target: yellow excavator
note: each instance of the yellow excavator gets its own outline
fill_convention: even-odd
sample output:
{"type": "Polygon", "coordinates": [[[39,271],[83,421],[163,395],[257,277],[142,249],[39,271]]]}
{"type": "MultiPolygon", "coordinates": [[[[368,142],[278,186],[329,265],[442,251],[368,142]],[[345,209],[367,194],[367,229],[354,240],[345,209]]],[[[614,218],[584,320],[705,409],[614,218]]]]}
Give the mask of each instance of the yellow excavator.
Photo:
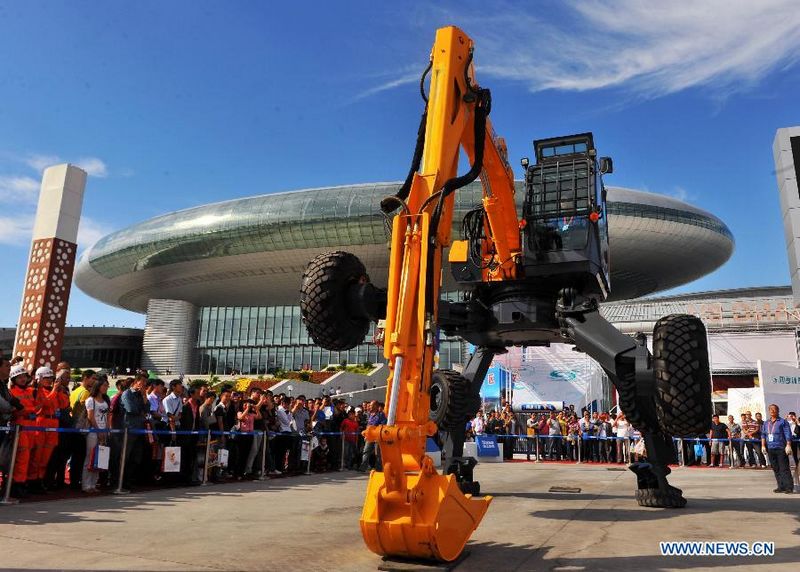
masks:
{"type": "Polygon", "coordinates": [[[669,464],[676,461],[671,436],[706,433],[711,416],[710,379],[705,328],[697,317],[671,314],[655,324],[652,354],[641,336],[629,338],[601,317],[597,307],[610,293],[606,195],[601,177],[613,171],[611,158],[597,156],[591,132],[534,141],[535,163],[522,159],[526,187],[521,214],[517,212],[513,171],[509,165],[504,141],[495,135],[490,121],[491,93],[476,82],[473,65],[474,43],[463,31],[453,26],[439,29],[419,87],[425,104],[409,175],[396,194],[383,199],[381,209],[392,220],[388,288],[374,287],[361,260],[343,250],[321,254],[308,263],[301,286],[301,313],[312,340],[326,349],[344,351],[362,343],[373,321],[388,364],[386,425],[367,427],[364,438],[379,445],[383,471],[371,471],[360,524],[368,548],[380,555],[450,561],[457,559],[487,511],[493,497],[480,495],[480,485],[473,477],[476,460],[462,456],[466,422],[480,409],[480,387],[493,358],[511,346],[572,344],[598,361],[618,390],[620,407],[644,436],[649,460],[629,466],[637,477],[636,500],[643,506],[679,508],[687,504],[680,490],[668,484],[669,464]],[[477,347],[461,372],[437,369],[440,334],[462,338],[477,347]],[[483,200],[463,216],[461,240],[451,240],[455,192],[480,177],[483,200]],[[440,298],[445,251],[448,255],[449,269],[463,294],[459,302],[440,298]],[[446,459],[443,475],[425,452],[426,439],[437,434],[444,440],[446,459]],[[466,174],[456,175],[462,148],[472,166],[466,174]]]}

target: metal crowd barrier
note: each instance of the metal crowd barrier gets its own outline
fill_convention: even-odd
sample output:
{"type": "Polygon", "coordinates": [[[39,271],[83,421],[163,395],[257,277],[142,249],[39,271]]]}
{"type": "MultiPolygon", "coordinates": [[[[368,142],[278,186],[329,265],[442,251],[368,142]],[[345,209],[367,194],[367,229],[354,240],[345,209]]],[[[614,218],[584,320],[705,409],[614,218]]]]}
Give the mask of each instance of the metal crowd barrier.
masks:
{"type": "MultiPolygon", "coordinates": [[[[243,431],[233,430],[229,431],[209,430],[202,431],[194,430],[134,429],[58,428],[16,425],[12,427],[0,425],[0,433],[13,433],[13,440],[4,493],[0,504],[13,504],[17,501],[10,498],[11,487],[16,463],[20,432],[40,432],[81,434],[100,433],[109,435],[116,434],[123,434],[117,485],[112,494],[127,494],[122,485],[125,474],[127,460],[126,452],[130,435],[176,436],[190,436],[205,437],[205,451],[201,485],[208,485],[212,442],[214,437],[260,436],[262,437],[260,448],[260,468],[258,480],[265,480],[267,472],[267,457],[270,439],[279,436],[288,436],[294,441],[299,441],[302,456],[303,443],[309,443],[307,461],[299,460],[299,464],[306,463],[305,474],[311,474],[311,459],[312,449],[310,445],[313,437],[343,437],[347,435],[360,435],[360,432],[354,433],[315,431],[308,433],[288,433],[269,431],[243,431]]],[[[344,438],[340,447],[339,471],[344,468],[344,438]]]]}
{"type": "MultiPolygon", "coordinates": [[[[268,431],[230,431],[208,430],[204,431],[139,429],[94,429],[56,428],[16,425],[12,427],[0,425],[0,433],[13,433],[13,440],[4,493],[0,504],[12,504],[16,501],[10,498],[20,433],[25,431],[87,434],[92,433],[123,434],[117,487],[112,494],[127,494],[122,485],[126,467],[126,452],[130,435],[147,435],[190,436],[206,437],[201,485],[208,485],[212,437],[262,436],[259,480],[266,480],[266,463],[270,439],[279,436],[288,436],[294,440],[300,440],[301,456],[304,443],[308,443],[308,458],[306,462],[305,474],[310,474],[312,449],[310,445],[313,437],[343,437],[347,435],[360,435],[360,432],[350,433],[322,431],[313,431],[309,433],[287,433],[268,431]]],[[[583,455],[584,444],[592,441],[607,442],[622,442],[629,447],[627,463],[635,445],[642,437],[615,437],[547,435],[497,434],[498,441],[505,444],[512,440],[513,453],[526,455],[528,461],[533,456],[535,462],[541,462],[548,453],[552,460],[555,444],[551,440],[558,440],[559,457],[572,457],[564,460],[579,463],[585,462],[583,455]],[[550,444],[542,450],[541,443],[550,444]]],[[[685,465],[684,450],[685,444],[691,446],[718,441],[726,442],[730,467],[734,469],[733,443],[741,443],[740,451],[744,451],[746,443],[758,444],[760,453],[761,439],[735,439],[681,438],[673,437],[673,443],[677,450],[680,467],[685,465]]],[[[344,438],[340,445],[339,471],[345,467],[344,438]]],[[[800,443],[800,439],[794,438],[792,443],[800,443]]]]}

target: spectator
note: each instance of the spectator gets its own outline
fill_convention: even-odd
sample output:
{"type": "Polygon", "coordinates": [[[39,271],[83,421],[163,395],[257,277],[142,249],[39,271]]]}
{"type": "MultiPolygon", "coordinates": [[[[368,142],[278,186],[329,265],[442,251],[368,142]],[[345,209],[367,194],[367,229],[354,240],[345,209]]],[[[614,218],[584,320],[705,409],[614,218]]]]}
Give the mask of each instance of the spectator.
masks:
{"type": "Polygon", "coordinates": [[[241,433],[236,436],[235,445],[237,450],[236,459],[236,463],[233,468],[233,475],[238,480],[242,480],[248,471],[247,464],[248,459],[253,443],[253,437],[252,433],[254,429],[256,419],[262,418],[260,412],[256,407],[258,402],[250,398],[241,400],[237,414],[238,430],[241,433]]]}
{"type": "Polygon", "coordinates": [[[609,414],[605,412],[598,416],[599,421],[598,428],[598,457],[600,462],[611,463],[611,450],[612,426],[609,420],[609,414]]]}
{"type": "Polygon", "coordinates": [[[547,455],[550,460],[556,460],[560,457],[559,453],[560,449],[561,427],[556,415],[555,411],[550,411],[547,422],[548,430],[547,451],[547,455]]]}
{"type": "Polygon", "coordinates": [[[570,415],[567,426],[567,430],[568,458],[575,461],[578,461],[578,440],[580,433],[580,427],[577,415],[573,411],[570,415]]]}
{"type": "Polygon", "coordinates": [[[252,478],[257,477],[255,467],[258,460],[259,474],[260,476],[260,457],[261,449],[265,446],[264,439],[264,433],[266,430],[266,421],[265,417],[266,397],[260,389],[253,389],[250,394],[250,400],[253,404],[253,408],[254,418],[252,444],[247,455],[244,471],[246,477],[252,478]]]}
{"type": "Polygon", "coordinates": [[[590,414],[588,410],[584,410],[582,418],[579,423],[581,438],[581,450],[583,461],[587,462],[591,461],[592,455],[592,448],[590,442],[594,435],[595,426],[592,422],[590,414]]]}
{"type": "Polygon", "coordinates": [[[157,428],[164,428],[162,421],[162,402],[166,393],[163,380],[159,379],[148,380],[147,381],[147,389],[146,393],[148,402],[151,419],[157,428]]]}
{"type": "Polygon", "coordinates": [[[275,462],[277,472],[282,473],[289,471],[294,470],[293,459],[290,454],[288,462],[286,454],[290,452],[293,443],[294,419],[291,410],[291,398],[284,396],[281,400],[276,413],[279,434],[275,437],[275,462]]]}
{"type": "Polygon", "coordinates": [[[619,463],[630,463],[630,424],[622,411],[619,411],[612,425],[616,428],[616,461],[619,463]]]}
{"type": "Polygon", "coordinates": [[[753,419],[751,411],[745,413],[745,420],[742,426],[743,432],[746,440],[745,444],[747,449],[748,459],[751,466],[757,466],[764,469],[766,462],[760,446],[761,425],[757,420],[753,419]]]}
{"type": "Polygon", "coordinates": [[[472,429],[475,435],[480,435],[484,434],[485,428],[485,422],[483,417],[483,413],[480,409],[476,415],[472,422],[472,429]]]}
{"type": "Polygon", "coordinates": [[[792,453],[793,459],[796,467],[798,464],[798,447],[800,443],[800,424],[798,424],[796,414],[794,411],[790,411],[787,417],[787,422],[789,423],[790,429],[793,439],[791,443],[792,453]]]}
{"type": "Polygon", "coordinates": [[[777,483],[777,488],[772,492],[793,494],[793,482],[789,466],[788,456],[791,452],[791,431],[787,421],[779,417],[779,407],[775,404],[770,404],[769,409],[770,420],[764,424],[761,446],[767,452],[777,483]]]}
{"type": "MultiPolygon", "coordinates": [[[[535,417],[532,415],[527,418],[526,423],[526,432],[528,437],[535,437],[536,433],[536,429],[537,425],[535,417]]],[[[480,415],[481,413],[479,410],[478,414],[480,415]]]]}
{"type": "Polygon", "coordinates": [[[209,391],[203,396],[201,404],[199,408],[200,428],[204,430],[216,430],[216,419],[214,416],[214,404],[217,397],[215,393],[209,391]]]}
{"type": "MultiPolygon", "coordinates": [[[[88,369],[83,372],[81,381],[73,390],[70,395],[70,404],[73,427],[77,429],[87,429],[89,425],[84,402],[88,399],[91,390],[97,379],[96,373],[92,369],[88,369]]],[[[69,465],[70,469],[70,487],[76,490],[80,490],[86,449],[86,440],[82,433],[72,433],[70,439],[70,452],[71,456],[69,465]]]]}
{"type": "MultiPolygon", "coordinates": [[[[225,433],[231,432],[237,422],[237,412],[234,406],[232,393],[229,387],[223,387],[220,393],[219,402],[214,410],[214,415],[216,422],[215,430],[225,433]]],[[[228,472],[236,465],[236,449],[233,442],[235,438],[229,438],[229,436],[221,435],[219,441],[222,448],[228,450],[228,472]]],[[[225,469],[219,472],[226,473],[225,469]]]]}
{"type": "MultiPolygon", "coordinates": [[[[17,401],[13,404],[16,408],[12,416],[12,425],[23,427],[33,427],[36,423],[36,404],[33,390],[29,385],[29,375],[22,364],[17,364],[10,368],[9,378],[12,385],[10,392],[11,396],[17,401]]],[[[13,475],[8,475],[12,480],[10,495],[16,498],[24,498],[28,495],[27,484],[30,475],[31,463],[31,456],[33,449],[33,431],[20,431],[13,475]]]]}
{"type": "Polygon", "coordinates": [[[359,425],[356,419],[355,410],[351,408],[347,413],[347,417],[341,422],[341,431],[343,434],[343,449],[344,468],[350,470],[354,465],[357,450],[359,425]]]}
{"type": "Polygon", "coordinates": [[[712,467],[722,467],[724,456],[724,447],[730,437],[730,433],[726,424],[720,422],[719,415],[712,415],[712,422],[708,437],[711,441],[711,448],[709,465],[712,467]]]}
{"type": "Polygon", "coordinates": [[[735,422],[735,417],[732,415],[728,415],[728,428],[730,436],[730,454],[732,457],[732,461],[738,463],[740,467],[744,466],[743,451],[741,437],[742,437],[742,426],[735,422]]]}
{"type": "MultiPolygon", "coordinates": [[[[19,401],[11,395],[8,388],[8,384],[11,367],[11,362],[6,358],[0,356],[0,426],[6,426],[10,424],[13,412],[18,408],[14,406],[19,401]]],[[[3,443],[7,434],[6,432],[0,432],[0,447],[3,443]]]]}
{"type": "MultiPolygon", "coordinates": [[[[120,431],[124,429],[124,410],[122,406],[121,398],[124,392],[129,388],[134,380],[127,378],[121,380],[117,380],[115,385],[117,390],[116,394],[111,399],[109,409],[109,418],[108,423],[111,430],[120,431]]],[[[123,436],[121,433],[111,433],[109,440],[110,452],[109,471],[110,483],[115,483],[118,481],[119,463],[122,454],[123,436]]]]}
{"type": "Polygon", "coordinates": [[[85,459],[82,476],[82,490],[86,493],[97,493],[97,486],[99,471],[92,467],[95,448],[99,445],[105,446],[107,442],[108,417],[110,406],[110,401],[107,395],[109,384],[107,378],[95,383],[85,403],[85,407],[90,429],[105,432],[88,432],[85,439],[85,459]]]}
{"type": "MultiPolygon", "coordinates": [[[[359,471],[365,471],[372,466],[372,457],[375,456],[375,461],[374,468],[380,471],[382,467],[380,455],[380,450],[375,441],[370,441],[365,444],[361,463],[359,467],[359,471]]],[[[369,416],[367,422],[367,426],[377,426],[384,425],[387,420],[385,416],[381,411],[377,401],[372,401],[369,405],[369,416]]]]}
{"type": "MultiPolygon", "coordinates": [[[[202,483],[198,478],[198,445],[201,439],[197,434],[185,433],[178,436],[178,442],[181,448],[181,479],[184,484],[191,485],[198,485],[202,483]]],[[[187,395],[183,404],[180,415],[180,428],[186,432],[194,432],[201,429],[199,411],[200,404],[199,397],[199,388],[189,387],[186,391],[187,395]]]]}
{"type": "Polygon", "coordinates": [[[37,444],[34,448],[35,454],[33,481],[27,486],[35,492],[46,492],[45,480],[50,459],[58,444],[58,433],[46,431],[48,429],[57,429],[59,425],[58,419],[61,410],[68,406],[68,396],[60,390],[61,382],[55,384],[55,375],[49,367],[39,367],[36,372],[36,386],[34,391],[36,395],[37,411],[36,426],[44,430],[35,434],[37,444]]]}
{"type": "Polygon", "coordinates": [[[121,398],[124,415],[124,425],[128,432],[127,446],[124,451],[126,469],[121,478],[122,490],[130,490],[130,483],[137,481],[133,475],[136,467],[141,465],[146,441],[145,436],[137,432],[144,430],[149,409],[146,392],[147,388],[147,373],[137,373],[132,384],[123,394],[121,398]]]}

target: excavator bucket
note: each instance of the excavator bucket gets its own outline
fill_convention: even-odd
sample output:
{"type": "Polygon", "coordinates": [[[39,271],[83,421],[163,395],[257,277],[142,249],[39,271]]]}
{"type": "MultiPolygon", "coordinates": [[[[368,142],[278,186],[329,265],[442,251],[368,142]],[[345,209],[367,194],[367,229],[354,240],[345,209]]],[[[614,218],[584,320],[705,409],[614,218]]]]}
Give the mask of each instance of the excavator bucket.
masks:
{"type": "Polygon", "coordinates": [[[478,527],[493,497],[487,496],[476,499],[462,493],[454,476],[438,474],[429,457],[425,457],[422,470],[417,474],[407,475],[408,488],[404,496],[397,492],[388,492],[384,473],[376,471],[371,473],[360,523],[363,537],[369,549],[380,555],[446,561],[452,561],[458,558],[472,533],[478,527]]]}

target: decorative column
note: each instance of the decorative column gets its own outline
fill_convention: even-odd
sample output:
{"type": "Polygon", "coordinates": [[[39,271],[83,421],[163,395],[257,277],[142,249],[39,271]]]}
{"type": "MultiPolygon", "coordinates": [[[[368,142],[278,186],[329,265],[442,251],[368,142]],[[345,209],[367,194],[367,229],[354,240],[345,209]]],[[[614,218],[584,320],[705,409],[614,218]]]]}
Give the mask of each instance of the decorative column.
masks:
{"type": "Polygon", "coordinates": [[[67,163],[46,168],[43,175],[33,233],[33,238],[23,292],[22,302],[14,347],[14,356],[23,356],[25,367],[36,368],[46,365],[53,368],[60,359],[73,272],[77,248],[76,244],[87,174],[79,168],[67,163]]]}
{"type": "Polygon", "coordinates": [[[149,299],[143,343],[143,367],[148,370],[153,370],[165,376],[168,370],[172,376],[177,377],[182,374],[194,373],[199,370],[196,363],[196,351],[198,327],[198,308],[187,301],[168,299],[149,299]]]}

